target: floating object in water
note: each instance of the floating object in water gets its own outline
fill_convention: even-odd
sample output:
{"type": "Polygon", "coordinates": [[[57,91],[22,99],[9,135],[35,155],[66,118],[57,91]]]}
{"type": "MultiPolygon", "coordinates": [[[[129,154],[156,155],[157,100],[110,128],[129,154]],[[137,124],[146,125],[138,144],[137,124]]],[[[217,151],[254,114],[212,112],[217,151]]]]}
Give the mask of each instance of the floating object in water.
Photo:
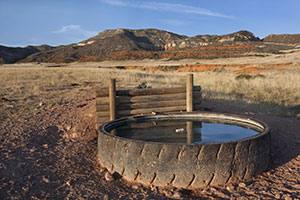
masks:
{"type": "Polygon", "coordinates": [[[177,133],[186,131],[185,130],[184,128],[177,128],[179,129],[175,129],[176,134],[177,133]]]}

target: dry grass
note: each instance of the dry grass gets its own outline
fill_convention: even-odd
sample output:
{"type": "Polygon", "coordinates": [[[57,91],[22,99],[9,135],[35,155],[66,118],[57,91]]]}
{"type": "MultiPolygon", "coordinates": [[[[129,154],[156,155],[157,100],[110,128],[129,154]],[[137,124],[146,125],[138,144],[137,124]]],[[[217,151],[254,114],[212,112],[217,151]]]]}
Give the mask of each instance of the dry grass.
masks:
{"type": "MultiPolygon", "coordinates": [[[[98,87],[107,87],[110,78],[117,78],[117,87],[128,88],[133,88],[145,81],[153,87],[164,87],[181,86],[185,85],[185,76],[186,72],[145,72],[134,70],[119,70],[106,68],[88,67],[72,67],[72,65],[61,67],[49,67],[33,65],[29,66],[15,65],[9,66],[0,66],[0,97],[5,108],[10,107],[16,107],[21,110],[32,109],[37,109],[41,106],[50,106],[57,103],[66,102],[70,100],[85,97],[87,92],[91,93],[93,88],[98,87]]],[[[253,104],[268,105],[276,105],[282,108],[291,107],[299,109],[300,101],[300,65],[295,66],[287,66],[284,71],[270,70],[260,72],[260,76],[249,75],[249,79],[243,78],[237,79],[238,74],[234,73],[234,68],[230,70],[195,72],[195,84],[202,85],[204,98],[235,101],[240,101],[253,104]]]]}
{"type": "Polygon", "coordinates": [[[242,107],[246,107],[250,110],[257,112],[270,113],[268,114],[287,116],[294,116],[299,115],[300,111],[300,65],[294,68],[284,72],[274,71],[269,71],[261,72],[258,74],[243,74],[241,75],[233,73],[221,73],[207,72],[197,73],[195,77],[196,83],[201,85],[203,89],[203,96],[208,99],[215,99],[225,101],[242,107]]]}
{"type": "Polygon", "coordinates": [[[143,72],[133,71],[124,71],[98,68],[64,67],[57,67],[53,68],[37,66],[28,66],[24,67],[15,65],[8,67],[0,67],[0,103],[2,104],[0,110],[3,115],[8,112],[11,114],[17,114],[21,112],[25,112],[29,109],[38,111],[39,107],[44,106],[52,106],[50,105],[65,103],[71,100],[86,97],[88,93],[93,93],[93,88],[100,87],[107,87],[110,78],[117,78],[117,87],[133,88],[140,84],[142,81],[146,81],[154,87],[158,87],[162,84],[171,86],[177,84],[178,79],[174,80],[172,76],[157,74],[151,74],[143,72]]]}
{"type": "Polygon", "coordinates": [[[270,72],[263,72],[258,75],[250,75],[248,74],[244,76],[246,78],[237,78],[239,75],[232,73],[210,73],[212,72],[197,73],[195,78],[196,80],[196,84],[200,84],[203,88],[204,91],[207,98],[215,98],[228,99],[232,100],[239,99],[243,100],[249,103],[258,103],[263,102],[272,103],[285,106],[295,106],[300,104],[300,69],[299,71],[287,72],[280,72],[276,71],[270,72]]]}

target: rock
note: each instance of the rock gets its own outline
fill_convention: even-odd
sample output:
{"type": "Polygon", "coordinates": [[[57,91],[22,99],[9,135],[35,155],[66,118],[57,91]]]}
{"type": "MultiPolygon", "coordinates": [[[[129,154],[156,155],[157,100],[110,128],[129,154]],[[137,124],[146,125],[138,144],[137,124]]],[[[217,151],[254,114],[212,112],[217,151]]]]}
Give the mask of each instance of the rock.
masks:
{"type": "Polygon", "coordinates": [[[69,179],[67,182],[66,180],[66,185],[71,186],[69,179]]]}
{"type": "Polygon", "coordinates": [[[47,179],[47,178],[43,176],[42,181],[46,183],[49,183],[49,179],[47,179]]]}
{"type": "Polygon", "coordinates": [[[71,140],[72,139],[75,139],[79,137],[80,137],[80,133],[74,132],[73,131],[70,135],[71,140]]]}
{"type": "Polygon", "coordinates": [[[170,198],[177,199],[182,199],[182,194],[178,191],[173,191],[166,189],[164,189],[160,192],[163,193],[166,197],[170,198]]]}
{"type": "Polygon", "coordinates": [[[172,198],[177,199],[183,199],[182,194],[180,192],[176,191],[175,190],[172,196],[172,198]]]}
{"type": "Polygon", "coordinates": [[[70,125],[66,125],[65,129],[68,131],[73,127],[70,125]]]}
{"type": "Polygon", "coordinates": [[[22,190],[25,192],[26,192],[30,189],[29,188],[25,186],[21,188],[23,189],[22,190]]]}
{"type": "Polygon", "coordinates": [[[64,132],[65,131],[62,125],[57,125],[57,127],[59,131],[63,131],[64,132]]]}
{"type": "Polygon", "coordinates": [[[113,175],[107,171],[104,176],[105,180],[109,182],[116,180],[115,179],[113,175]]]}
{"type": "MultiPolygon", "coordinates": [[[[300,184],[296,184],[293,186],[296,190],[300,190],[300,184]]],[[[300,141],[299,142],[300,144],[300,141]]]]}
{"type": "Polygon", "coordinates": [[[240,196],[242,197],[238,197],[237,200],[248,200],[248,198],[244,196],[240,196]]]}
{"type": "Polygon", "coordinates": [[[281,194],[277,193],[273,196],[277,199],[280,199],[281,198],[281,194]]]}
{"type": "Polygon", "coordinates": [[[215,192],[217,191],[217,189],[213,187],[210,187],[210,191],[215,192]]]}
{"type": "Polygon", "coordinates": [[[43,148],[48,148],[48,144],[43,144],[43,146],[42,144],[43,148]]]}
{"type": "Polygon", "coordinates": [[[103,196],[103,200],[108,200],[109,198],[107,194],[106,194],[103,196]]]}
{"type": "Polygon", "coordinates": [[[101,173],[102,173],[106,171],[106,168],[102,167],[101,166],[99,170],[100,172],[101,173]]]}
{"type": "Polygon", "coordinates": [[[161,193],[165,195],[165,196],[170,198],[170,197],[172,193],[170,190],[166,189],[159,190],[161,193]]]}
{"type": "Polygon", "coordinates": [[[232,185],[228,185],[227,187],[226,185],[226,189],[230,192],[234,191],[235,189],[236,188],[232,185]]]}
{"type": "Polygon", "coordinates": [[[132,184],[132,189],[137,190],[141,187],[139,186],[141,185],[135,184],[133,186],[132,184]]]}
{"type": "Polygon", "coordinates": [[[246,186],[246,184],[244,183],[239,183],[239,187],[245,188],[246,186]]]}
{"type": "Polygon", "coordinates": [[[151,191],[156,192],[158,191],[158,187],[153,185],[150,186],[151,191]]]}
{"type": "Polygon", "coordinates": [[[175,190],[171,196],[171,198],[178,199],[183,199],[182,196],[182,194],[180,192],[176,191],[175,190]]]}
{"type": "Polygon", "coordinates": [[[179,48],[185,48],[186,46],[186,42],[184,41],[180,43],[179,48]]]}
{"type": "Polygon", "coordinates": [[[35,152],[36,150],[37,149],[33,148],[29,150],[31,153],[35,152]]]}
{"type": "Polygon", "coordinates": [[[285,194],[283,197],[284,200],[292,200],[292,199],[289,194],[285,194]]]}

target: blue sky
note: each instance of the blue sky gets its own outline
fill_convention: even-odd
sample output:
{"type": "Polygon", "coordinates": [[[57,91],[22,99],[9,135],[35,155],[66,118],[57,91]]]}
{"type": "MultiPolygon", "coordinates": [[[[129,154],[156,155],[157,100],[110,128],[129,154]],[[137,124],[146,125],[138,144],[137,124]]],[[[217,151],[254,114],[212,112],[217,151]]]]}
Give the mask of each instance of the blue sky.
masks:
{"type": "Polygon", "coordinates": [[[184,35],[192,36],[204,34],[226,34],[241,30],[248,30],[254,33],[258,37],[262,38],[270,34],[274,34],[287,33],[291,34],[300,33],[300,0],[68,0],[0,0],[0,44],[10,46],[21,46],[47,44],[55,46],[68,44],[78,42],[89,38],[106,29],[127,28],[133,29],[154,28],[161,29],[184,35]]]}

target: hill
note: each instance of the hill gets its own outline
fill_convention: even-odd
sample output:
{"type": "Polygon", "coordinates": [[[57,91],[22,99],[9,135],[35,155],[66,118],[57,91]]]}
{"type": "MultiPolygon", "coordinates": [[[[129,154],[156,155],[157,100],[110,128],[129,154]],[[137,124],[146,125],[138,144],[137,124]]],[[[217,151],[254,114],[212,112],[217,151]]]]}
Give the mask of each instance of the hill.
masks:
{"type": "MultiPolygon", "coordinates": [[[[2,63],[25,62],[84,62],[110,60],[114,60],[143,59],[147,58],[152,59],[160,59],[164,58],[169,59],[201,58],[238,57],[263,53],[278,53],[291,47],[287,45],[278,44],[266,44],[252,33],[248,31],[239,31],[234,33],[223,35],[199,35],[192,37],[177,34],[162,30],[152,29],[140,29],[136,30],[126,29],[115,29],[113,30],[106,30],[89,39],[76,43],[64,46],[52,47],[45,45],[36,47],[30,46],[23,48],[16,48],[2,47],[0,57],[2,63]]],[[[282,41],[268,35],[263,41],[282,41]]]]}
{"type": "Polygon", "coordinates": [[[272,34],[268,36],[263,39],[264,42],[272,42],[276,43],[293,44],[300,44],[300,34],[272,34]]]}
{"type": "MultiPolygon", "coordinates": [[[[78,43],[65,46],[47,51],[34,54],[21,61],[24,62],[53,62],[94,61],[126,59],[163,58],[177,59],[191,57],[214,57],[218,56],[218,52],[221,56],[226,56],[224,52],[219,52],[221,49],[225,51],[229,49],[222,49],[215,48],[221,46],[232,46],[232,43],[238,42],[261,41],[253,33],[246,31],[241,31],[234,33],[220,36],[212,35],[200,35],[193,37],[184,36],[161,30],[153,29],[141,29],[137,30],[123,29],[117,29],[115,30],[106,30],[100,33],[96,36],[78,43]],[[210,49],[200,49],[207,46],[214,47],[210,49]],[[198,48],[196,53],[194,48],[198,48]],[[187,51],[187,53],[181,52],[183,51],[187,51]]],[[[241,51],[249,51],[248,46],[241,51]]],[[[234,52],[237,49],[233,48],[234,52]]]]}
{"type": "Polygon", "coordinates": [[[24,48],[20,47],[7,47],[0,45],[0,64],[7,63],[13,63],[25,58],[28,56],[41,51],[46,51],[51,49],[54,47],[47,46],[49,45],[34,46],[28,46],[24,48]]]}

